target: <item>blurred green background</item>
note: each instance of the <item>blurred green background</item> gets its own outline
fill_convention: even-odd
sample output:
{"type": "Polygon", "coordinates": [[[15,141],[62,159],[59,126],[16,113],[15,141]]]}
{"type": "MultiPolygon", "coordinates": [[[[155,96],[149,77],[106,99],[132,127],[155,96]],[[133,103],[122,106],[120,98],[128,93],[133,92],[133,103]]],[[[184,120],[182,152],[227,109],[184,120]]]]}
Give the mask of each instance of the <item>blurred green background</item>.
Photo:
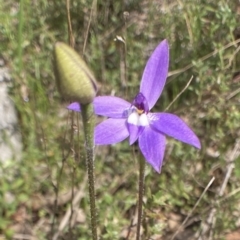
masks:
{"type": "MultiPolygon", "coordinates": [[[[138,91],[142,73],[146,62],[151,53],[160,41],[166,38],[170,45],[170,65],[168,81],[162,95],[153,111],[164,111],[167,107],[193,77],[191,84],[170,108],[167,112],[175,113],[187,122],[200,138],[203,147],[200,151],[169,138],[163,167],[160,175],[156,173],[148,165],[146,177],[143,239],[170,239],[193,208],[212,177],[216,179],[204,195],[184,226],[182,233],[176,239],[200,239],[192,235],[199,232],[208,218],[212,207],[216,207],[216,219],[213,229],[204,235],[210,239],[228,239],[229,234],[240,227],[240,205],[239,196],[240,158],[236,151],[240,137],[240,30],[239,26],[240,14],[240,1],[224,0],[150,0],[103,1],[71,0],[70,5],[71,20],[75,42],[75,48],[84,58],[95,74],[100,87],[99,95],[115,95],[131,101],[138,91]],[[222,196],[219,193],[229,166],[231,160],[235,166],[222,196]],[[182,234],[191,234],[192,238],[182,234]],[[121,36],[126,42],[120,41],[121,36]]],[[[82,152],[84,147],[81,120],[79,116],[66,110],[67,103],[62,101],[56,89],[52,64],[54,43],[59,40],[68,43],[68,27],[65,1],[49,0],[0,0],[0,54],[9,68],[13,79],[13,84],[9,91],[16,105],[23,144],[23,156],[20,162],[11,161],[1,166],[3,173],[0,177],[0,239],[54,239],[90,239],[86,176],[86,170],[82,152]],[[63,220],[68,209],[75,209],[64,224],[63,220]],[[80,193],[77,204],[72,200],[80,193]],[[7,197],[10,193],[11,202],[7,197]]],[[[96,171],[97,205],[101,239],[134,239],[136,208],[138,165],[138,149],[125,142],[116,145],[96,148],[96,171]]]]}

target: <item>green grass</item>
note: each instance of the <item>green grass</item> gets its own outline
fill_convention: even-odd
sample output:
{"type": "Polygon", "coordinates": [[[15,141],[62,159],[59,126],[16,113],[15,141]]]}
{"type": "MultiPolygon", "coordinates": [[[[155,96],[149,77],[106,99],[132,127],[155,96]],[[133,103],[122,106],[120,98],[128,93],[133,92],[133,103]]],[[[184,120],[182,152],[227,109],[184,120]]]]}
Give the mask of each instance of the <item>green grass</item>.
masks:
{"type": "MultiPolygon", "coordinates": [[[[239,17],[236,12],[237,2],[224,0],[196,1],[160,1],[147,1],[133,0],[125,3],[99,0],[93,12],[84,57],[94,72],[100,86],[99,94],[114,94],[131,101],[137,92],[146,60],[156,45],[164,38],[168,39],[170,46],[170,77],[163,93],[154,110],[162,112],[184,87],[193,75],[193,82],[168,111],[177,114],[187,121],[201,139],[203,149],[199,151],[169,138],[165,159],[165,164],[160,175],[148,167],[146,176],[145,223],[145,235],[148,240],[154,235],[169,234],[170,230],[168,224],[170,214],[175,213],[184,219],[191,210],[212,177],[216,177],[214,184],[204,196],[193,215],[203,219],[208,218],[209,204],[214,204],[218,190],[223,181],[227,164],[225,160],[228,152],[232,151],[239,136],[240,113],[239,108],[239,93],[234,91],[240,88],[239,79],[234,77],[240,72],[239,43],[224,47],[236,40],[239,17]],[[116,35],[124,37],[126,41],[126,52],[123,44],[114,40],[116,35]],[[120,65],[125,59],[127,63],[126,72],[121,72],[120,65]],[[209,150],[220,152],[216,159],[208,154],[209,150]],[[129,17],[125,21],[123,15],[124,11],[129,12],[129,17]],[[126,87],[121,79],[121,74],[126,76],[126,87]],[[176,74],[172,74],[178,70],[183,70],[176,74]],[[189,69],[184,68],[190,64],[189,69]]],[[[6,1],[0,0],[0,53],[10,68],[14,83],[10,91],[16,105],[24,147],[22,162],[3,167],[9,174],[1,176],[0,182],[1,186],[0,195],[3,196],[10,192],[13,196],[12,202],[8,203],[2,196],[0,200],[0,234],[12,240],[13,224],[24,224],[32,228],[37,239],[50,239],[52,219],[55,215],[55,224],[53,229],[54,233],[72,200],[59,206],[58,210],[54,212],[54,205],[44,204],[44,200],[82,186],[88,192],[83,180],[85,175],[85,164],[82,156],[83,144],[82,126],[77,114],[73,114],[74,126],[79,129],[80,137],[75,131],[73,141],[71,135],[71,115],[65,108],[67,104],[61,100],[56,88],[52,65],[52,49],[56,41],[68,42],[67,23],[65,1],[34,1],[20,0],[21,4],[11,0],[6,1]],[[16,217],[22,207],[26,212],[26,218],[19,222],[16,217]],[[33,208],[33,202],[39,203],[40,207],[33,208]],[[14,177],[14,181],[8,179],[10,172],[14,177]],[[36,227],[42,221],[43,225],[36,227]]],[[[109,147],[97,147],[96,164],[96,172],[97,202],[101,239],[120,239],[124,229],[128,229],[134,214],[137,192],[137,160],[133,150],[126,142],[109,147]]],[[[82,55],[92,1],[71,1],[72,23],[77,51],[82,55]]],[[[239,194],[235,194],[217,205],[217,219],[214,231],[215,238],[222,237],[224,233],[235,228],[239,210],[237,205],[239,194]]],[[[88,207],[87,199],[83,198],[79,204],[86,217],[86,221],[77,224],[73,227],[67,226],[59,239],[90,239],[88,207]]],[[[239,187],[239,156],[236,160],[236,167],[230,178],[224,197],[239,187]]],[[[194,232],[200,225],[196,224],[194,232]]]]}

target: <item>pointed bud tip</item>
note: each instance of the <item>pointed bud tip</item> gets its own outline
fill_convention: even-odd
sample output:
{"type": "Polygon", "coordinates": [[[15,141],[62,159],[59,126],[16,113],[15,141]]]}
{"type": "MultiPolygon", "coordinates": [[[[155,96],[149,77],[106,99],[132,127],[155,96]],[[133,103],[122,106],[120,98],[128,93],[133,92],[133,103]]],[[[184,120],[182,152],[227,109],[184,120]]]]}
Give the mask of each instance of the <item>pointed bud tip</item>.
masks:
{"type": "Polygon", "coordinates": [[[82,104],[86,104],[92,102],[96,94],[97,90],[97,86],[95,78],[91,71],[86,64],[83,59],[79,56],[77,52],[66,44],[61,42],[56,42],[54,48],[54,69],[57,86],[60,93],[64,99],[72,101],[76,101],[82,104]]]}

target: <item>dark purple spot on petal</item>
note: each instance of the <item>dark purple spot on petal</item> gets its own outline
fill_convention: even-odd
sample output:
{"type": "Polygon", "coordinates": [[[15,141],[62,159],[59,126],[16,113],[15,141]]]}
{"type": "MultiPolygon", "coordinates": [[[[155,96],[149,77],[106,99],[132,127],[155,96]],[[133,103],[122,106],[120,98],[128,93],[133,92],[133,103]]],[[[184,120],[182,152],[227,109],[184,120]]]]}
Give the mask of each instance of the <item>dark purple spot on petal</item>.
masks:
{"type": "Polygon", "coordinates": [[[138,113],[142,114],[140,113],[148,113],[149,111],[149,109],[147,101],[144,95],[140,92],[141,93],[138,93],[134,99],[132,104],[137,108],[138,112],[138,113]]]}

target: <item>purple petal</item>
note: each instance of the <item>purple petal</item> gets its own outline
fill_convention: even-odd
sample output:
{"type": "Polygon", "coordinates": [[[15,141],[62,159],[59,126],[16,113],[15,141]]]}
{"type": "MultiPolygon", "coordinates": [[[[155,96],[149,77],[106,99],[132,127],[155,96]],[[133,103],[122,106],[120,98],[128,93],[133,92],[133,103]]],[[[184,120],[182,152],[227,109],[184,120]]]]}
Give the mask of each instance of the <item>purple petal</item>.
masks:
{"type": "Polygon", "coordinates": [[[67,109],[79,112],[81,112],[80,104],[78,102],[75,102],[71,103],[71,104],[67,106],[67,109]]]}
{"type": "Polygon", "coordinates": [[[129,135],[129,133],[126,124],[126,119],[115,119],[109,118],[101,123],[95,127],[95,144],[98,145],[104,145],[117,143],[122,141],[128,137],[129,135]]]}
{"type": "Polygon", "coordinates": [[[131,145],[137,140],[139,136],[142,132],[144,129],[144,127],[135,125],[134,124],[130,124],[128,123],[127,125],[129,133],[129,144],[131,145]]]}
{"type": "Polygon", "coordinates": [[[167,113],[154,113],[152,114],[148,114],[150,121],[150,126],[162,133],[170,136],[178,140],[191,145],[199,149],[202,147],[198,138],[192,130],[188,127],[186,123],[177,116],[173,114],[167,113]]]}
{"type": "Polygon", "coordinates": [[[160,96],[162,92],[163,88],[165,84],[168,72],[169,56],[169,49],[167,40],[164,40],[159,44],[150,57],[146,65],[143,73],[140,87],[140,91],[146,98],[148,102],[149,108],[150,109],[153,107],[160,96]]]}
{"type": "Polygon", "coordinates": [[[165,136],[157,132],[150,128],[152,127],[145,127],[144,131],[142,133],[139,137],[139,145],[140,149],[146,160],[158,173],[160,173],[163,161],[164,154],[166,142],[166,140],[165,136]]]}
{"type": "Polygon", "coordinates": [[[131,106],[131,104],[123,99],[117,97],[109,96],[102,96],[98,97],[95,97],[93,102],[95,111],[96,114],[112,118],[124,118],[124,111],[130,108],[131,106]]]}
{"type": "MultiPolygon", "coordinates": [[[[130,108],[131,104],[123,99],[117,97],[109,96],[102,96],[98,97],[95,97],[93,102],[95,114],[108,117],[115,118],[124,118],[124,111],[129,108],[130,108]]],[[[71,110],[80,112],[81,110],[79,103],[75,102],[71,104],[67,107],[67,108],[71,110]]]]}

